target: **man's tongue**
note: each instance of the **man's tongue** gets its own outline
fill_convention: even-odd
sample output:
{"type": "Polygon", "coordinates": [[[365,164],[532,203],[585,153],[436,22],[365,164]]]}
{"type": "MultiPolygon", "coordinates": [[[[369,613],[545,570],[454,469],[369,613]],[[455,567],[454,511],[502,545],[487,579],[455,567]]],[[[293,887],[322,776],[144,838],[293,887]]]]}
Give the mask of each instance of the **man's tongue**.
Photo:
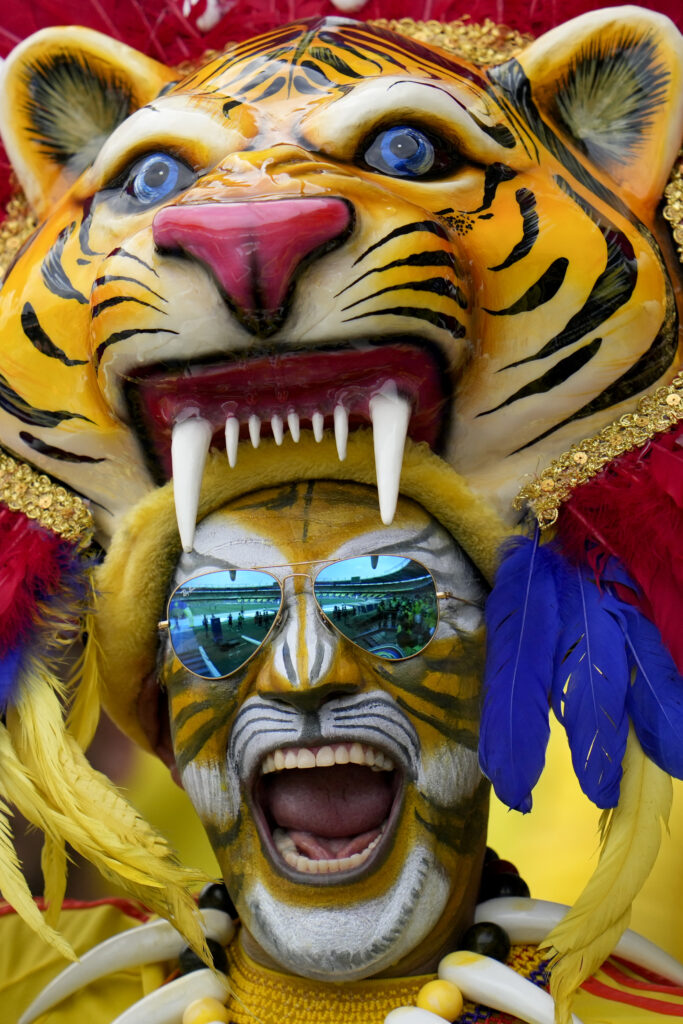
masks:
{"type": "Polygon", "coordinates": [[[276,827],[289,830],[289,835],[301,853],[312,859],[337,859],[361,852],[379,835],[381,826],[388,816],[393,800],[393,773],[379,772],[357,765],[337,765],[326,768],[296,769],[272,774],[263,780],[262,801],[264,809],[276,827]]]}

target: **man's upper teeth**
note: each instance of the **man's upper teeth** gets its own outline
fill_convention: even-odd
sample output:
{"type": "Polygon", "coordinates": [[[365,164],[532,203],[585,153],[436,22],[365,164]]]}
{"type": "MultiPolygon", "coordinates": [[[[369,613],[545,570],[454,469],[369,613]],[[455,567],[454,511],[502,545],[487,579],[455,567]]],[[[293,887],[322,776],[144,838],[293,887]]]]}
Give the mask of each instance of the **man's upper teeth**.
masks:
{"type": "MultiPolygon", "coordinates": [[[[404,447],[411,413],[411,402],[399,394],[394,381],[388,381],[369,399],[369,412],[373,430],[375,462],[380,512],[383,523],[389,525],[394,517],[398,495],[404,447]]],[[[171,450],[176,513],[181,541],[184,551],[192,551],[197,510],[204,466],[212,435],[212,425],[193,412],[183,418],[179,418],[173,426],[171,450]]],[[[345,460],[348,434],[348,411],[339,401],[333,411],[333,425],[339,461],[345,460]]],[[[225,440],[228,463],[232,467],[236,465],[240,425],[238,418],[230,415],[225,422],[225,440]]],[[[253,413],[246,420],[249,436],[254,449],[259,446],[262,420],[253,413]]],[[[316,411],[311,415],[311,425],[316,442],[322,440],[325,424],[323,413],[316,411]]],[[[276,444],[280,445],[283,439],[284,423],[282,415],[274,414],[269,421],[276,444]]],[[[287,414],[287,425],[294,443],[300,439],[299,414],[290,410],[287,414]]]]}
{"type": "Polygon", "coordinates": [[[262,774],[294,769],[305,769],[317,767],[330,767],[336,764],[344,765],[349,764],[365,765],[379,771],[393,771],[395,766],[390,757],[373,747],[357,743],[342,743],[317,747],[279,748],[267,755],[262,762],[260,770],[262,774]]]}

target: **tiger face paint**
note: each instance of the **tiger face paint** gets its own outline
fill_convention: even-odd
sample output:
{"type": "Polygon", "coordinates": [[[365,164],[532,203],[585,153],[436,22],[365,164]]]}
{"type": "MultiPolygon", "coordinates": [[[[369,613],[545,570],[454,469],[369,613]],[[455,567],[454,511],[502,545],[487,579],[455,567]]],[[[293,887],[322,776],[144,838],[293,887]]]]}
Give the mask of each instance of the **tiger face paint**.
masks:
{"type": "Polygon", "coordinates": [[[231,463],[254,455],[260,437],[334,430],[342,458],[347,431],[371,423],[375,432],[380,496],[385,521],[390,521],[404,434],[425,441],[510,518],[509,501],[525,478],[576,441],[634,408],[641,394],[672,378],[680,365],[677,299],[681,278],[656,210],[681,138],[683,43],[672,23],[650,11],[626,8],[587,15],[549,33],[502,66],[484,70],[384,30],[342,19],[288,25],[216,57],[180,82],[174,72],[85,29],[51,29],[21,44],[6,63],[0,109],[2,136],[22,182],[46,221],[11,270],[0,299],[0,440],[14,452],[91,497],[103,537],[112,531],[120,514],[155,485],[175,476],[188,547],[206,447],[224,448],[231,463]]]}
{"type": "MultiPolygon", "coordinates": [[[[180,559],[175,584],[208,570],[269,566],[283,584],[283,607],[266,643],[241,669],[224,679],[203,679],[185,670],[167,646],[163,674],[169,695],[174,748],[182,780],[206,829],[256,955],[268,956],[287,971],[324,980],[354,979],[389,971],[414,973],[432,963],[471,920],[485,843],[488,785],[479,774],[476,755],[482,648],[482,610],[485,588],[475,568],[442,527],[414,503],[401,499],[393,527],[381,528],[371,489],[325,482],[289,486],[249,495],[204,520],[197,531],[196,551],[180,559]],[[424,652],[403,661],[381,660],[350,642],[322,618],[311,589],[307,563],[369,554],[400,554],[422,563],[433,574],[438,590],[457,594],[439,601],[439,627],[424,652]]],[[[231,635],[224,614],[225,643],[231,635]]]]}

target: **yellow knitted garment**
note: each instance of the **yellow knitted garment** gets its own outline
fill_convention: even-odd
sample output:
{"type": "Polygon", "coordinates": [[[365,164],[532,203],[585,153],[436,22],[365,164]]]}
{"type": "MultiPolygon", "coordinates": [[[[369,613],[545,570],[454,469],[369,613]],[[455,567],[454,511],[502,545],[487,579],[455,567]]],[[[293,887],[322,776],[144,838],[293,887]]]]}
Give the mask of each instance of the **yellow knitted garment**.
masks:
{"type": "MultiPolygon", "coordinates": [[[[401,1005],[414,1005],[419,989],[436,975],[383,979],[373,979],[336,985],[283,974],[261,967],[247,956],[238,939],[228,949],[228,971],[232,992],[228,1005],[231,1024],[351,1024],[382,1024],[389,1011],[401,1005]]],[[[518,973],[527,976],[538,967],[543,958],[533,946],[514,946],[507,963],[518,973]]],[[[517,1019],[493,1013],[488,1018],[490,1024],[503,1021],[513,1024],[517,1019]]],[[[472,1013],[475,1005],[465,1002],[463,1016],[472,1013]]]]}

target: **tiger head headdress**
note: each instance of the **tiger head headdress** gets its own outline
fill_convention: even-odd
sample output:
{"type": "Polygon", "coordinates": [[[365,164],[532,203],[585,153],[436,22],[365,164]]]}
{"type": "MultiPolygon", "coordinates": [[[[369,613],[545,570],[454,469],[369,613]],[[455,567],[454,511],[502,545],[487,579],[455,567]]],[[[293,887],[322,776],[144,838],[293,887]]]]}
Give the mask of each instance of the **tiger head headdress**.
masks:
{"type": "MultiPolygon", "coordinates": [[[[683,42],[667,18],[630,6],[587,15],[534,41],[503,63],[486,69],[383,29],[338,18],[290,25],[231,48],[184,75],[87,29],[46,29],[17,47],[4,67],[0,131],[19,180],[41,222],[8,269],[0,300],[0,439],[10,452],[88,500],[100,541],[119,531],[107,584],[125,580],[125,553],[156,506],[156,492],[172,478],[182,546],[191,550],[196,522],[241,488],[309,477],[372,478],[365,427],[372,427],[381,519],[391,522],[400,486],[435,511],[444,460],[456,473],[454,532],[480,570],[493,576],[497,544],[519,518],[511,499],[529,480],[540,522],[557,520],[559,503],[616,457],[666,435],[662,450],[673,458],[681,397],[678,311],[679,267],[659,203],[681,143],[683,42]],[[143,499],[144,514],[121,525],[123,515],[143,499]],[[306,431],[315,437],[298,460],[295,445],[306,431]],[[416,466],[432,475],[423,485],[416,466]],[[323,440],[333,430],[336,449],[323,440]]],[[[17,481],[15,460],[2,467],[16,509],[36,486],[34,516],[41,523],[55,495],[32,477],[17,481]]],[[[126,697],[111,696],[115,712],[135,734],[136,672],[131,677],[127,635],[116,664],[126,697]]],[[[585,538],[595,564],[622,550],[596,526],[585,538]]],[[[522,571],[545,569],[545,588],[561,586],[536,539],[522,571]]],[[[8,717],[11,743],[31,754],[22,715],[8,717]]],[[[169,571],[179,549],[163,519],[164,563],[169,571]]],[[[629,564],[651,613],[655,604],[647,579],[629,564]]],[[[157,605],[139,611],[153,634],[157,605]]],[[[528,777],[509,803],[525,807],[528,777]]],[[[128,865],[129,878],[144,886],[138,862],[128,865]]],[[[484,753],[494,782],[505,772],[484,753]]],[[[556,699],[562,716],[566,689],[556,699]]]]}

